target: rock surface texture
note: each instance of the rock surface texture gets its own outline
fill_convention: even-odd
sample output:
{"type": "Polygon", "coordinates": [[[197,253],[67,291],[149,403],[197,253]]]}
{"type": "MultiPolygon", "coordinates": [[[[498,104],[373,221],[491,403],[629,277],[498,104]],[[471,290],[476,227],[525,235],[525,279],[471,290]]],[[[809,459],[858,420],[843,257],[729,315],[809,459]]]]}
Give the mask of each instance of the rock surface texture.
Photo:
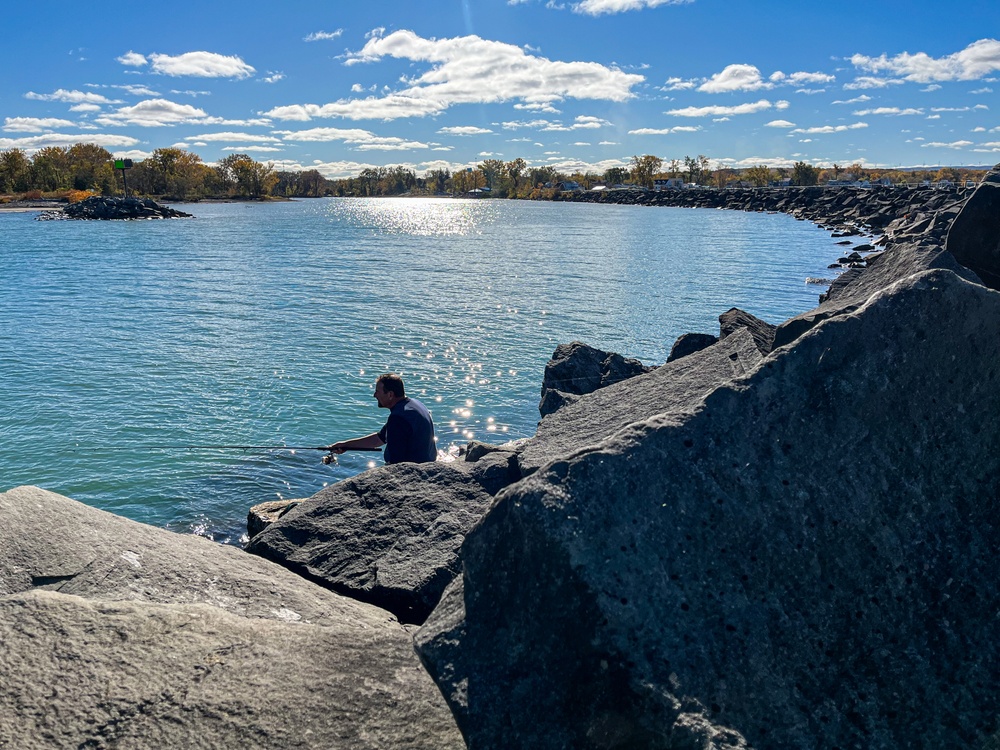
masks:
{"type": "Polygon", "coordinates": [[[692,407],[639,421],[595,446],[553,461],[499,495],[493,509],[468,536],[462,550],[464,571],[418,635],[418,650],[449,700],[471,748],[731,747],[804,748],[986,747],[1000,728],[1000,630],[995,605],[1000,536],[1000,295],[944,269],[907,275],[852,310],[824,320],[744,376],[705,393],[692,407]]]}
{"type": "Polygon", "coordinates": [[[543,375],[542,396],[539,408],[542,417],[572,402],[579,396],[649,371],[653,369],[637,360],[623,357],[619,354],[600,350],[583,343],[576,341],[569,344],[560,344],[547,364],[543,375]]]}
{"type": "Polygon", "coordinates": [[[948,234],[946,248],[959,262],[973,271],[992,289],[1000,290],[1000,165],[996,165],[989,173],[955,219],[948,234]]]}
{"type": "Polygon", "coordinates": [[[276,565],[233,548],[135,523],[36,488],[20,487],[0,495],[0,676],[0,747],[9,748],[278,748],[461,748],[464,744],[442,698],[413,654],[411,637],[389,613],[329,592],[276,565]]]}
{"type": "Polygon", "coordinates": [[[444,589],[459,571],[458,549],[466,533],[490,507],[494,493],[510,482],[512,453],[494,451],[471,463],[395,464],[379,468],[334,484],[296,507],[251,540],[246,550],[274,561],[332,589],[385,608],[407,622],[421,624],[439,600],[444,589]]]}

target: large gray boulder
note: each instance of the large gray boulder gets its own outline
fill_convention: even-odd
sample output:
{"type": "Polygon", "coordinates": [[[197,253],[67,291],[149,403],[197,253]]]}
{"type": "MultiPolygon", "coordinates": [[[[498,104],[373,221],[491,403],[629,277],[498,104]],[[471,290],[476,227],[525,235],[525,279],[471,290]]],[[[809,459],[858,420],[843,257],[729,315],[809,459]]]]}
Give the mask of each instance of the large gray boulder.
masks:
{"type": "Polygon", "coordinates": [[[719,340],[723,340],[740,329],[747,329],[752,336],[755,344],[762,354],[766,355],[772,350],[776,326],[738,308],[732,308],[719,316],[720,330],[719,340]]]}
{"type": "Polygon", "coordinates": [[[1000,290],[1000,165],[996,165],[985,177],[952,224],[947,237],[946,249],[955,256],[958,262],[974,271],[989,288],[1000,290]]]}
{"type": "Polygon", "coordinates": [[[492,492],[501,489],[495,475],[508,475],[513,455],[505,450],[487,454],[474,463],[395,464],[374,469],[330,486],[294,508],[251,540],[246,551],[269,559],[345,595],[383,607],[409,623],[422,623],[437,603],[446,586],[460,570],[457,553],[466,532],[480,519],[493,502],[492,492]]]}
{"type": "Polygon", "coordinates": [[[723,341],[620,383],[608,386],[581,397],[574,403],[544,417],[539,424],[535,437],[525,442],[518,460],[522,475],[527,476],[549,461],[565,457],[602,441],[630,424],[658,414],[692,409],[708,391],[744,375],[758,366],[762,357],[749,330],[741,327],[723,341]]]}
{"type": "Polygon", "coordinates": [[[196,747],[295,748],[462,747],[462,740],[443,700],[412,652],[411,636],[388,612],[332,593],[270,562],[203,539],[138,524],[38,488],[22,487],[0,494],[0,720],[0,747],[34,748],[125,747],[135,748],[196,747]]]}
{"type": "Polygon", "coordinates": [[[899,281],[856,310],[824,321],[788,347],[774,352],[749,376],[705,395],[698,408],[651,417],[593,448],[552,463],[500,494],[491,512],[468,536],[462,551],[464,574],[417,636],[418,650],[451,703],[470,748],[675,748],[673,735],[682,725],[762,748],[985,747],[1000,727],[1000,620],[996,618],[1000,533],[1000,294],[943,271],[930,271],[899,281]]]}
{"type": "Polygon", "coordinates": [[[774,334],[773,349],[790,343],[819,323],[829,318],[849,313],[857,309],[875,294],[900,280],[927,270],[944,269],[952,271],[965,279],[979,283],[979,277],[958,263],[953,256],[938,245],[922,243],[896,245],[872,258],[866,268],[847,271],[834,282],[817,307],[789,319],[778,326],[774,334]]]}
{"type": "Polygon", "coordinates": [[[653,369],[634,359],[626,358],[619,354],[601,350],[577,341],[558,345],[544,371],[541,398],[539,409],[542,417],[575,400],[574,396],[582,395],[646,372],[653,369]]]}

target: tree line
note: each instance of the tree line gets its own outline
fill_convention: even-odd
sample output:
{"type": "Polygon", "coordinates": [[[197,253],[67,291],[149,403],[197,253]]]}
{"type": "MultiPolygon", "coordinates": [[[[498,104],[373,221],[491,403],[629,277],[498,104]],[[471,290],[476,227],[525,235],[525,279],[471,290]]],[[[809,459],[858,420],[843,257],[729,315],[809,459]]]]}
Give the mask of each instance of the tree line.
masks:
{"type": "MultiPolygon", "coordinates": [[[[715,187],[757,187],[778,184],[806,186],[838,181],[888,181],[892,183],[948,180],[957,183],[981,177],[982,172],[948,167],[937,170],[908,171],[877,169],[857,164],[822,168],[800,161],[791,166],[774,168],[761,164],[739,169],[720,165],[713,168],[709,157],[701,155],[666,160],[654,155],[633,156],[628,166],[616,166],[599,173],[591,171],[564,173],[551,166],[530,166],[522,157],[507,161],[488,159],[475,166],[459,170],[433,169],[420,176],[404,166],[371,167],[350,178],[328,179],[317,170],[280,171],[245,154],[231,154],[213,166],[205,165],[197,154],[178,148],[160,148],[127,171],[129,193],[174,200],[194,200],[210,197],[246,198],[287,197],[429,195],[486,195],[499,198],[549,198],[568,186],[589,189],[599,185],[653,188],[656,179],[669,179],[688,185],[715,187]]],[[[103,146],[82,143],[67,147],[44,147],[30,156],[16,148],[0,151],[0,195],[30,195],[34,197],[68,191],[113,195],[123,193],[122,172],[114,169],[114,157],[103,146]]]]}

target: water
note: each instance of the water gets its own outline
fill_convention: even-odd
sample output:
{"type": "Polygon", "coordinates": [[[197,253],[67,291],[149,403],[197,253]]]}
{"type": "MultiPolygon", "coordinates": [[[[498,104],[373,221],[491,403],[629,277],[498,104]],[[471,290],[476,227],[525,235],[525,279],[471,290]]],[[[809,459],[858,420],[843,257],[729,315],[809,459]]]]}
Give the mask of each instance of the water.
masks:
{"type": "Polygon", "coordinates": [[[497,443],[534,434],[543,368],[557,344],[576,339],[654,364],[663,363],[676,336],[691,331],[718,333],[717,315],[735,305],[774,323],[814,306],[819,290],[804,279],[827,275],[826,265],[840,253],[827,231],[783,215],[630,206],[435,199],[323,199],[270,205],[214,204],[187,206],[197,219],[141,222],[36,222],[32,214],[0,214],[0,490],[31,483],[140,521],[236,543],[243,533],[247,508],[265,500],[306,496],[381,461],[370,454],[346,453],[336,465],[322,466],[320,452],[150,449],[147,445],[320,445],[378,430],[386,417],[371,398],[373,379],[393,369],[433,412],[442,452],[474,438],[497,443]]]}

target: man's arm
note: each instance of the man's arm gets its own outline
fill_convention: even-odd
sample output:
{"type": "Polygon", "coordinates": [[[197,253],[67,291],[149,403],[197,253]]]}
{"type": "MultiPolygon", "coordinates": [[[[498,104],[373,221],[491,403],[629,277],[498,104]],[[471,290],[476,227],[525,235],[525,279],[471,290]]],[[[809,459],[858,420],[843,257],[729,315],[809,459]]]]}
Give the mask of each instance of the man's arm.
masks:
{"type": "Polygon", "coordinates": [[[333,453],[340,455],[349,450],[375,450],[385,445],[378,433],[373,433],[368,435],[344,441],[337,442],[328,446],[328,450],[333,453]]]}

